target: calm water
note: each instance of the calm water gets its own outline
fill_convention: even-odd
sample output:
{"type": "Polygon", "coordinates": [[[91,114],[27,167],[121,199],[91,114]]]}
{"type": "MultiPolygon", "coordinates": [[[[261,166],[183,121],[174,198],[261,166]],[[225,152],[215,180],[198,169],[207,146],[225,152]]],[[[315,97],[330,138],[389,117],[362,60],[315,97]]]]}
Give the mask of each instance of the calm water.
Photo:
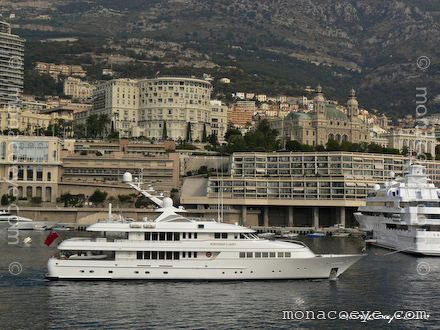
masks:
{"type": "MultiPolygon", "coordinates": [[[[1,329],[82,328],[103,328],[107,329],[128,328],[138,329],[157,328],[218,328],[222,329],[237,328],[314,328],[321,327],[342,329],[391,327],[396,328],[439,328],[440,258],[420,258],[398,253],[385,256],[389,251],[377,248],[368,248],[368,256],[349,269],[338,281],[256,281],[234,282],[157,282],[137,281],[103,282],[50,282],[44,279],[46,260],[56,250],[42,245],[47,232],[32,232],[22,233],[19,245],[9,245],[6,232],[0,231],[0,325],[1,329]],[[389,325],[383,320],[362,323],[357,320],[340,321],[324,320],[295,321],[282,319],[282,310],[321,310],[330,311],[377,310],[389,315],[397,310],[427,310],[430,314],[429,321],[394,321],[389,325]],[[8,268],[13,261],[22,264],[22,272],[18,275],[11,275],[8,268]],[[32,244],[26,247],[21,241],[27,236],[32,236],[32,244]],[[426,265],[431,268],[427,275],[426,265]]],[[[320,238],[304,240],[316,252],[344,252],[351,253],[360,251],[363,245],[362,241],[352,238],[320,238]]],[[[18,272],[18,267],[12,267],[12,272],[18,272]]]]}

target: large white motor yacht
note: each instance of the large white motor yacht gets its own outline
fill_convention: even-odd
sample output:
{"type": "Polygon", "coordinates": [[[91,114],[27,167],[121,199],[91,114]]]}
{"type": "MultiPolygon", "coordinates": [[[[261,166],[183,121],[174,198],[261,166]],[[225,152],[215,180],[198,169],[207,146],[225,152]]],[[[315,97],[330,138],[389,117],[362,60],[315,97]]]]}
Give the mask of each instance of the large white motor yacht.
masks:
{"type": "Polygon", "coordinates": [[[372,234],[371,244],[399,251],[424,255],[440,256],[440,190],[436,188],[434,184],[430,183],[427,177],[425,167],[418,165],[410,165],[408,173],[402,178],[394,179],[394,173],[391,173],[391,180],[386,182],[382,186],[376,185],[375,190],[368,195],[365,207],[359,207],[358,212],[354,214],[356,219],[359,223],[360,229],[372,234]]]}
{"type": "Polygon", "coordinates": [[[48,278],[53,279],[149,279],[172,280],[222,280],[267,279],[302,279],[335,278],[340,275],[363,256],[359,254],[341,255],[317,255],[301,242],[260,239],[253,230],[242,226],[186,217],[178,214],[184,212],[184,208],[175,208],[169,196],[161,199],[140,188],[140,184],[134,184],[130,173],[125,173],[124,181],[152,200],[158,207],[159,216],[153,221],[131,222],[118,221],[99,222],[86,228],[91,232],[112,234],[123,233],[124,237],[119,239],[99,238],[73,238],[65,240],[57,246],[60,252],[48,260],[48,278]]]}

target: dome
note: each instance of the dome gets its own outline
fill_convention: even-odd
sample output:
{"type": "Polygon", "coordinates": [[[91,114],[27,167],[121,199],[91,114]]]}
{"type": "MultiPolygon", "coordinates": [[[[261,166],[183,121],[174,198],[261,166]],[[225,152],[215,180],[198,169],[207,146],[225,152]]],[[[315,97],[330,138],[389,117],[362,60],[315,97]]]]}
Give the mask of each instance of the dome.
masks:
{"type": "Polygon", "coordinates": [[[358,100],[357,102],[356,98],[350,98],[347,102],[347,106],[352,107],[357,107],[358,105],[358,100]]]}
{"type": "Polygon", "coordinates": [[[123,182],[128,183],[132,182],[132,174],[128,172],[126,172],[125,174],[124,172],[123,178],[123,182]]]}
{"type": "Polygon", "coordinates": [[[317,93],[315,97],[314,96],[314,101],[319,102],[325,102],[325,99],[322,92],[322,88],[319,84],[316,89],[316,93],[317,93]]]}
{"type": "Polygon", "coordinates": [[[347,106],[350,107],[358,107],[358,102],[356,98],[356,93],[354,89],[351,89],[349,94],[350,96],[349,100],[347,102],[347,106]]]}

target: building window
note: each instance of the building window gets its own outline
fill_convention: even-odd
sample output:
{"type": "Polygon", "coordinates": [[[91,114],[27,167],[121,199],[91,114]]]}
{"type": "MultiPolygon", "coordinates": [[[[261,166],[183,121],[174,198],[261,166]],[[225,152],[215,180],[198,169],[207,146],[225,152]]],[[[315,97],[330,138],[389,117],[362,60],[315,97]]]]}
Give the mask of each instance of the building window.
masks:
{"type": "Polygon", "coordinates": [[[167,234],[166,232],[166,238],[168,241],[172,241],[173,239],[173,233],[172,232],[168,232],[167,234]]]}
{"type": "Polygon", "coordinates": [[[246,254],[246,258],[252,258],[253,257],[253,253],[251,252],[247,252],[246,254]]]}
{"type": "Polygon", "coordinates": [[[214,236],[215,239],[220,239],[221,235],[220,233],[215,233],[214,236]]]}
{"type": "Polygon", "coordinates": [[[240,258],[245,258],[245,252],[240,252],[239,255],[240,258]]]}
{"type": "Polygon", "coordinates": [[[175,241],[179,241],[180,239],[180,233],[176,232],[174,234],[174,239],[175,241]]]}
{"type": "Polygon", "coordinates": [[[151,252],[149,251],[145,251],[144,254],[144,259],[150,259],[151,257],[151,252]]]}
{"type": "Polygon", "coordinates": [[[222,233],[221,235],[222,239],[227,239],[228,237],[228,233],[222,233]]]}
{"type": "Polygon", "coordinates": [[[159,258],[160,260],[164,260],[165,258],[165,251],[159,251],[159,258]]]}
{"type": "Polygon", "coordinates": [[[152,232],[152,236],[151,240],[155,240],[154,241],[158,240],[158,233],[156,232],[152,232]]]}
{"type": "Polygon", "coordinates": [[[137,258],[138,260],[143,259],[143,252],[139,251],[137,253],[137,258]]]}
{"type": "Polygon", "coordinates": [[[149,240],[147,241],[151,240],[151,233],[150,232],[146,232],[145,235],[145,240],[149,240]]]}

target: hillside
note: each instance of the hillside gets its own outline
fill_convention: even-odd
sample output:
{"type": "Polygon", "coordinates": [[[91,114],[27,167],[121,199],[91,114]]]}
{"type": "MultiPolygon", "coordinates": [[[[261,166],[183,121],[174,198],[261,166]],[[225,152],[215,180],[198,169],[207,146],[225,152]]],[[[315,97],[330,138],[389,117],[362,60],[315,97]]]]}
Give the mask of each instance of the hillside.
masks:
{"type": "MultiPolygon", "coordinates": [[[[2,12],[5,16],[15,12],[17,17],[12,23],[17,25],[17,31],[28,39],[28,63],[38,58],[82,62],[90,67],[105,65],[111,60],[124,76],[134,72],[147,75],[159,71],[169,73],[211,73],[215,76],[229,75],[235,83],[230,89],[253,90],[261,92],[300,92],[304,85],[322,83],[327,94],[344,101],[349,87],[355,86],[362,104],[391,114],[414,113],[416,87],[426,87],[431,101],[439,90],[439,71],[440,2],[433,0],[390,0],[385,2],[377,0],[269,0],[265,1],[235,0],[212,1],[208,0],[132,0],[123,2],[116,0],[49,0],[36,2],[15,0],[3,2],[2,12]],[[41,47],[36,40],[55,37],[80,37],[83,43],[94,45],[79,52],[74,46],[59,45],[41,47]],[[422,55],[431,59],[431,66],[425,70],[418,68],[416,61],[422,55]]],[[[440,111],[439,105],[429,102],[429,111],[440,111]]]]}

